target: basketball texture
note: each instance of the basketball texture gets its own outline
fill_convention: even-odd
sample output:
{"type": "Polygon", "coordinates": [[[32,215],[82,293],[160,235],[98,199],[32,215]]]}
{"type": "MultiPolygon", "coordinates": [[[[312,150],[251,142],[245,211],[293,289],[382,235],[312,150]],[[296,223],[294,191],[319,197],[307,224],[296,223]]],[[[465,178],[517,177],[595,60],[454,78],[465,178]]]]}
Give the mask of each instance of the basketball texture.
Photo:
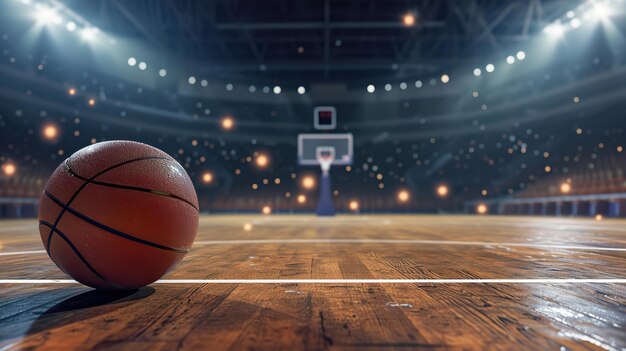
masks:
{"type": "Polygon", "coordinates": [[[182,259],[191,247],[196,233],[199,218],[198,201],[192,182],[183,167],[163,151],[145,144],[129,141],[109,141],[95,144],[79,150],[61,164],[51,176],[42,195],[39,212],[39,228],[43,244],[50,257],[60,269],[81,283],[99,289],[133,289],[145,286],[157,280],[182,259]]]}

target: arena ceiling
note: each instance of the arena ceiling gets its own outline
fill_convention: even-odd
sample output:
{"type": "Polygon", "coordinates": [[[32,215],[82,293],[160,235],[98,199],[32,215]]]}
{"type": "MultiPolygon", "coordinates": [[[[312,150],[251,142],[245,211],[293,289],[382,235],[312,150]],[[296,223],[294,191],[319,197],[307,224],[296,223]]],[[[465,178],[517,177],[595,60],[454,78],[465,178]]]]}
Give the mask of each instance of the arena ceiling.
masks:
{"type": "Polygon", "coordinates": [[[545,0],[502,1],[498,0],[429,0],[417,1],[395,0],[312,0],[302,1],[280,0],[221,0],[215,1],[181,0],[177,1],[143,0],[128,1],[114,0],[83,1],[73,0],[65,4],[106,32],[143,41],[165,54],[172,53],[187,66],[193,66],[199,73],[217,77],[287,79],[297,74],[300,79],[331,81],[348,81],[366,75],[375,78],[389,78],[425,74],[444,70],[465,62],[474,62],[487,55],[501,54],[507,48],[528,40],[552,20],[561,16],[564,8],[573,8],[583,1],[545,0]],[[414,24],[405,24],[405,15],[414,16],[414,24]]]}

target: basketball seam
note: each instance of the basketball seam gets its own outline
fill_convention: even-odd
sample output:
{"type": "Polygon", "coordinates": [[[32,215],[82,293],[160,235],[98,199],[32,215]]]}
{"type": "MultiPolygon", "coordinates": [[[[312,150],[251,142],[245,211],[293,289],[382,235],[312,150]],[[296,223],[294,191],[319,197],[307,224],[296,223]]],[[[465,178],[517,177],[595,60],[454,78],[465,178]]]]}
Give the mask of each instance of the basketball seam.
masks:
{"type": "Polygon", "coordinates": [[[61,237],[69,246],[90,271],[103,281],[113,286],[117,286],[110,282],[99,273],[81,254],[68,237],[55,226],[48,222],[40,219],[40,225],[43,225],[49,228],[53,231],[57,233],[59,237],[61,237]]]}
{"type": "MultiPolygon", "coordinates": [[[[115,188],[145,192],[160,196],[168,197],[176,199],[188,204],[194,208],[199,213],[199,209],[192,202],[174,194],[168,193],[163,191],[127,185],[111,183],[104,182],[93,180],[89,182],[92,184],[115,188]]],[[[66,169],[66,171],[75,177],[82,180],[86,181],[89,179],[82,176],[72,169],[67,162],[63,163],[66,169]]]]}
{"type": "Polygon", "coordinates": [[[47,191],[44,191],[44,194],[54,202],[65,210],[71,213],[84,221],[110,233],[126,239],[140,243],[149,246],[161,249],[178,253],[185,253],[189,252],[189,249],[183,249],[172,247],[167,246],[156,243],[143,239],[137,237],[123,232],[105,225],[85,215],[63,203],[63,202],[47,191]]]}
{"type": "MultiPolygon", "coordinates": [[[[146,156],[148,157],[143,157],[129,160],[113,165],[97,173],[92,177],[85,181],[81,185],[74,193],[68,201],[67,206],[69,206],[83,189],[86,185],[92,181],[97,177],[111,170],[121,166],[127,164],[138,161],[148,159],[167,159],[166,157],[158,156],[146,156]]],[[[50,256],[50,248],[52,236],[54,232],[53,230],[50,230],[47,241],[46,246],[46,251],[50,256]]],[[[59,213],[53,225],[57,226],[66,210],[64,207],[59,213]]],[[[64,161],[64,163],[69,161],[69,158],[64,161]]]]}

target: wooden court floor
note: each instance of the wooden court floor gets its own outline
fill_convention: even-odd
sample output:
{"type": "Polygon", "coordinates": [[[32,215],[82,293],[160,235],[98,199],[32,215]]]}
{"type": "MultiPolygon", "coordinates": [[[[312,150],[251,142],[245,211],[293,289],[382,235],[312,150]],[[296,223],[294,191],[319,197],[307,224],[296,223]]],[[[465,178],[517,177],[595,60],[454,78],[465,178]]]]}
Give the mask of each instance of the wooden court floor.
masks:
{"type": "Polygon", "coordinates": [[[38,349],[153,350],[375,350],[379,349],[506,350],[626,350],[626,221],[527,217],[425,216],[342,216],[324,220],[309,216],[203,216],[194,247],[181,264],[160,282],[134,292],[102,293],[74,283],[54,265],[43,250],[35,220],[0,221],[0,350],[38,349]]]}

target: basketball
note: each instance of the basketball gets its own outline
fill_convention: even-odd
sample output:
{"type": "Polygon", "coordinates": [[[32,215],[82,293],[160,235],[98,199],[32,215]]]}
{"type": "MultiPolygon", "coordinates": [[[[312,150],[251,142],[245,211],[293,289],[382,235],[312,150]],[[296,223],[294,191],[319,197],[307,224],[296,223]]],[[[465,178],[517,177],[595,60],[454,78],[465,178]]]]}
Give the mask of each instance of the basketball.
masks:
{"type": "Polygon", "coordinates": [[[135,289],[145,286],[157,280],[177,264],[190,249],[196,234],[199,214],[197,197],[192,182],[183,167],[163,151],[142,143],[127,141],[109,141],[91,145],[78,151],[64,161],[52,174],[41,197],[39,212],[39,230],[43,244],[49,256],[60,269],[79,282],[98,289],[114,290],[135,289]]]}

